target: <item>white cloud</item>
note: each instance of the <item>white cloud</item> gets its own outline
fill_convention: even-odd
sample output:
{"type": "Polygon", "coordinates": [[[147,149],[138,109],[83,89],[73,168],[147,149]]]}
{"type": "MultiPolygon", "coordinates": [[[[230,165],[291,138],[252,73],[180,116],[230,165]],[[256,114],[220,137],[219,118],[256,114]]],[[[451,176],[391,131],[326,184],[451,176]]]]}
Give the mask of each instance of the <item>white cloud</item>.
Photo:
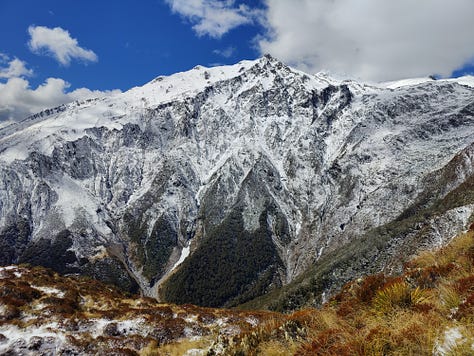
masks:
{"type": "Polygon", "coordinates": [[[69,32],[59,27],[54,28],[50,28],[42,26],[31,26],[27,29],[31,37],[28,44],[32,52],[39,54],[44,53],[54,58],[63,65],[69,65],[72,59],[76,59],[84,61],[96,62],[98,59],[97,55],[91,50],[85,49],[79,46],[77,39],[71,37],[69,32]]]}
{"type": "Polygon", "coordinates": [[[174,13],[178,13],[193,24],[193,29],[199,36],[208,35],[214,38],[220,38],[229,31],[239,26],[252,23],[261,16],[261,10],[257,9],[252,9],[243,4],[236,6],[234,0],[165,0],[171,8],[174,13]]]}
{"type": "Polygon", "coordinates": [[[80,88],[70,92],[66,91],[71,85],[62,79],[56,78],[49,78],[35,89],[30,88],[29,82],[23,78],[10,78],[6,83],[0,83],[0,121],[17,121],[37,112],[76,100],[81,100],[89,98],[115,94],[120,92],[119,90],[107,91],[93,91],[86,88],[80,88]]]}
{"type": "MultiPolygon", "coordinates": [[[[0,128],[11,122],[17,121],[48,108],[54,107],[77,100],[82,100],[95,97],[100,97],[120,93],[120,90],[102,91],[79,88],[69,92],[70,84],[61,78],[48,78],[40,85],[32,89],[26,77],[33,75],[33,71],[27,68],[27,63],[17,58],[12,59],[8,56],[0,52],[0,128]]],[[[93,61],[98,60],[94,52],[79,47],[76,39],[71,38],[68,32],[60,28],[51,29],[39,26],[30,26],[29,31],[31,37],[29,44],[32,51],[46,50],[49,55],[55,57],[61,64],[68,65],[72,59],[77,59],[93,61]]]]}
{"type": "Polygon", "coordinates": [[[437,74],[448,76],[455,70],[474,60],[474,0],[358,0],[266,0],[267,7],[263,23],[267,26],[267,35],[256,40],[261,53],[269,53],[283,61],[307,71],[315,72],[323,70],[370,80],[386,80],[437,74]]]}
{"type": "Polygon", "coordinates": [[[26,68],[26,62],[20,60],[16,58],[12,60],[4,54],[0,53],[0,79],[7,79],[15,77],[28,76],[33,75],[33,70],[26,68]],[[6,66],[2,65],[6,64],[6,66]]]}
{"type": "Polygon", "coordinates": [[[236,52],[236,48],[232,46],[230,46],[223,49],[217,49],[213,50],[213,53],[217,55],[221,56],[225,58],[230,58],[236,52]]]}

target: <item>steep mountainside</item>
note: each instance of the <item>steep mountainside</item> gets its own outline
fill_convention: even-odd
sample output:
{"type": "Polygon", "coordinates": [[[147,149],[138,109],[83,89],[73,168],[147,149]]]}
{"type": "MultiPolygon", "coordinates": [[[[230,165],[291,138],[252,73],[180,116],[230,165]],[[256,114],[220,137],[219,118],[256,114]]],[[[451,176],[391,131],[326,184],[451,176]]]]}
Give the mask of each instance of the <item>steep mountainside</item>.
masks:
{"type": "MultiPolygon", "coordinates": [[[[74,103],[45,111],[0,131],[0,264],[27,262],[51,267],[63,273],[82,273],[116,284],[125,289],[166,300],[213,306],[229,306],[244,303],[283,285],[313,285],[301,299],[319,301],[320,295],[367,271],[400,268],[402,260],[421,247],[441,244],[469,223],[474,206],[473,182],[474,126],[474,88],[450,80],[391,83],[377,86],[332,79],[325,75],[308,75],[286,66],[268,55],[256,61],[245,61],[229,67],[199,68],[158,79],[117,96],[74,103]]],[[[291,291],[287,300],[298,306],[291,291]]]]}

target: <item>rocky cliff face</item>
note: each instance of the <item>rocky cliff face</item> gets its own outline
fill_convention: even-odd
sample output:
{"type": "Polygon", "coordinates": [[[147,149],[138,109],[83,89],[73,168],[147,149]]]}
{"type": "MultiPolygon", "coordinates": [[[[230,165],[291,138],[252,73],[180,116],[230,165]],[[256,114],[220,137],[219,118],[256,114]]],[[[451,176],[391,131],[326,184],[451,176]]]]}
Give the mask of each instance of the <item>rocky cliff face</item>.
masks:
{"type": "Polygon", "coordinates": [[[401,87],[366,84],[301,73],[268,56],[256,61],[245,61],[230,67],[200,68],[158,79],[114,97],[78,102],[44,112],[0,130],[0,264],[26,262],[52,267],[63,273],[83,273],[161,299],[215,306],[240,304],[295,280],[307,270],[338,261],[341,251],[357,251],[355,264],[340,263],[321,274],[332,281],[319,289],[321,293],[345,280],[375,268],[398,268],[400,261],[422,247],[446,242],[439,236],[448,236],[466,228],[474,208],[474,195],[464,194],[473,182],[474,126],[474,88],[451,81],[429,81],[401,87]],[[415,233],[423,227],[426,234],[415,233]]]}

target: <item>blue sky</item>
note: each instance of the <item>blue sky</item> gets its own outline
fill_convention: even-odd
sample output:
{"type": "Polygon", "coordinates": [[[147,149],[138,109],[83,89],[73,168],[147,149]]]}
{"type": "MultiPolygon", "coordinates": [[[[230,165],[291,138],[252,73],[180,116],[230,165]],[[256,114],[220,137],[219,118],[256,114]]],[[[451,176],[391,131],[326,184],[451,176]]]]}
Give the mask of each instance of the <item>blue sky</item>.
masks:
{"type": "Polygon", "coordinates": [[[107,1],[87,0],[74,1],[68,0],[0,0],[0,7],[0,52],[25,61],[35,74],[29,79],[32,86],[40,85],[47,77],[60,77],[71,83],[71,88],[85,87],[98,90],[117,89],[125,90],[137,85],[141,85],[160,75],[165,75],[191,68],[198,64],[207,65],[232,63],[245,58],[256,58],[260,53],[252,46],[252,41],[259,29],[250,23],[220,38],[213,38],[207,35],[199,36],[194,32],[188,20],[184,19],[178,14],[173,14],[168,4],[159,0],[144,0],[140,1],[124,0],[111,2],[107,1]],[[94,62],[72,60],[68,66],[62,65],[50,57],[32,53],[27,44],[30,39],[28,28],[35,25],[51,28],[60,27],[70,33],[71,37],[77,39],[79,46],[91,50],[97,54],[98,60],[94,62]]]}
{"type": "Polygon", "coordinates": [[[145,83],[157,76],[190,69],[196,65],[210,66],[235,63],[243,59],[254,59],[267,52],[288,64],[311,73],[323,70],[342,76],[368,81],[383,81],[431,75],[444,77],[465,75],[474,73],[474,0],[360,0],[144,0],[140,1],[72,0],[0,0],[0,121],[20,119],[34,112],[70,101],[125,90],[145,83]]]}

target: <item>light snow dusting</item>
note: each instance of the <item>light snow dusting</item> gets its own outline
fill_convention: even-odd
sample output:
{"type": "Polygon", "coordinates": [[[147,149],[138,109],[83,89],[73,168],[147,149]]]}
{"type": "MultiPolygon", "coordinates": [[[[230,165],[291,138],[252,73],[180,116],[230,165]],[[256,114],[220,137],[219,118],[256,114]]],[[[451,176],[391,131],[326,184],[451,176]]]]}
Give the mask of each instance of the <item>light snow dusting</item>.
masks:
{"type": "MultiPolygon", "coordinates": [[[[146,293],[156,289],[150,282],[165,270],[153,271],[147,278],[142,274],[146,261],[154,254],[145,250],[154,244],[164,229],[173,243],[161,268],[173,270],[192,254],[189,242],[197,232],[206,234],[204,222],[217,227],[234,209],[240,209],[245,230],[255,232],[264,220],[283,265],[288,282],[326,253],[399,216],[423,191],[425,182],[436,170],[442,168],[474,141],[473,102],[473,77],[435,80],[420,78],[377,84],[334,78],[324,73],[310,75],[291,68],[267,56],[254,61],[244,61],[231,66],[207,68],[199,66],[189,71],[155,79],[145,85],[111,97],[72,103],[37,115],[0,129],[0,224],[6,224],[21,212],[31,227],[34,242],[68,229],[75,238],[71,249],[78,257],[91,256],[99,245],[119,245],[128,270],[146,293]],[[134,223],[143,249],[139,256],[127,256],[131,249],[129,222],[134,223]]],[[[469,212],[464,211],[435,223],[455,233],[469,212]]],[[[466,164],[458,169],[459,177],[468,177],[471,173],[466,164]]],[[[461,179],[447,189],[454,189],[461,179]]]]}

